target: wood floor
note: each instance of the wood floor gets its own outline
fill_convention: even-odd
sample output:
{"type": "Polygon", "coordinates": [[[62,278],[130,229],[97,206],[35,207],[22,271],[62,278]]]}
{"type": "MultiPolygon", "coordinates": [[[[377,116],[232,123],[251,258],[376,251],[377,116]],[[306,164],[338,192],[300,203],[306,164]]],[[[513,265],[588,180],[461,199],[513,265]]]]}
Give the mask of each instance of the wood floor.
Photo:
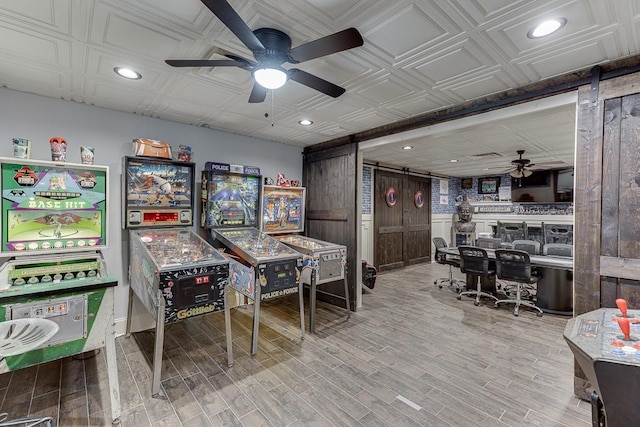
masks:
{"type": "MultiPolygon", "coordinates": [[[[121,426],[472,426],[590,426],[590,406],[572,396],[573,358],[561,335],[567,318],[546,314],[541,319],[526,308],[515,318],[507,306],[494,310],[489,302],[476,307],[470,298],[456,299],[454,292],[433,285],[433,279],[446,275],[448,267],[435,264],[423,264],[379,275],[375,289],[363,295],[363,308],[345,321],[344,311],[319,302],[316,332],[300,342],[297,297],[288,297],[263,304],[258,356],[250,358],[251,308],[239,308],[232,313],[235,365],[228,369],[226,362],[223,313],[214,313],[167,326],[162,381],[164,397],[152,399],[150,358],[153,344],[152,330],[116,339],[122,409],[121,426]]],[[[104,350],[95,357],[84,360],[70,358],[0,375],[1,410],[13,417],[32,415],[52,415],[59,426],[96,426],[111,425],[104,350]]]]}

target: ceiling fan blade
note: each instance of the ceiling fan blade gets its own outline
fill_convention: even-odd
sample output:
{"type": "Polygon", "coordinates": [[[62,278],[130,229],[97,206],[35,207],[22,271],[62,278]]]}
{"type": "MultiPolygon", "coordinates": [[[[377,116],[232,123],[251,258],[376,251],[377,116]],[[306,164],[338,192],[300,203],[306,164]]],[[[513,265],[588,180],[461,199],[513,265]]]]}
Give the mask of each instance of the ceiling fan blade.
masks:
{"type": "Polygon", "coordinates": [[[233,60],[166,60],[165,62],[169,65],[176,67],[226,67],[233,66],[243,68],[249,68],[251,64],[247,61],[233,60]]]}
{"type": "Polygon", "coordinates": [[[353,48],[358,47],[363,45],[363,39],[357,29],[353,28],[350,28],[336,33],[298,46],[290,50],[290,58],[294,61],[291,63],[298,63],[306,61],[353,48]]]}
{"type": "Polygon", "coordinates": [[[244,44],[253,52],[261,51],[265,49],[264,45],[260,41],[253,32],[226,0],[201,0],[229,29],[244,44]]]}
{"type": "Polygon", "coordinates": [[[249,98],[249,103],[259,103],[263,102],[266,98],[267,93],[267,89],[262,86],[256,82],[255,81],[249,98]]]}
{"type": "Polygon", "coordinates": [[[344,93],[345,89],[332,83],[304,71],[297,69],[289,69],[288,74],[290,79],[330,96],[336,98],[344,93]]]}

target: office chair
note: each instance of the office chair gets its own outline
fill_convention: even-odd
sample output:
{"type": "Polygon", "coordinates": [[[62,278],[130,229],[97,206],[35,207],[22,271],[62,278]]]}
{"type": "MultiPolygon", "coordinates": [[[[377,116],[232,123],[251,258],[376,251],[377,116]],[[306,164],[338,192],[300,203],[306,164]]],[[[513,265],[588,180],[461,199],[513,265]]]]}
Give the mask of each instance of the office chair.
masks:
{"type": "Polygon", "coordinates": [[[514,240],[511,245],[511,249],[518,250],[522,250],[526,252],[530,255],[540,255],[540,246],[541,248],[540,242],[532,240],[514,240]]]}
{"type": "Polygon", "coordinates": [[[493,295],[482,291],[482,278],[488,279],[496,276],[496,271],[489,268],[489,261],[486,250],[484,249],[472,246],[459,246],[460,258],[461,258],[460,267],[462,273],[474,275],[480,277],[480,280],[477,280],[477,289],[462,292],[458,294],[457,299],[460,300],[462,295],[475,296],[474,305],[478,306],[480,302],[480,298],[483,296],[491,298],[497,301],[498,299],[493,295]]]}
{"type": "Polygon", "coordinates": [[[532,285],[538,281],[539,277],[532,274],[532,269],[528,252],[517,250],[499,249],[495,251],[497,278],[504,280],[513,281],[517,283],[516,292],[516,299],[497,300],[494,304],[496,308],[503,303],[515,303],[513,315],[518,317],[520,306],[525,306],[534,309],[538,311],[537,316],[540,317],[544,314],[541,309],[531,302],[523,301],[521,298],[522,291],[527,285],[532,285]]]}
{"type": "Polygon", "coordinates": [[[569,258],[573,257],[573,247],[571,244],[557,243],[549,243],[544,246],[543,251],[543,255],[551,256],[564,257],[569,257],[569,258]]]}
{"type": "Polygon", "coordinates": [[[448,283],[448,287],[454,287],[458,294],[461,290],[461,285],[465,285],[464,281],[453,278],[453,267],[460,268],[460,260],[453,258],[447,258],[447,254],[440,252],[439,249],[448,247],[444,238],[438,237],[434,237],[432,240],[436,248],[435,259],[438,264],[449,265],[449,273],[448,278],[439,278],[434,281],[434,284],[437,284],[440,289],[442,288],[444,283],[448,283]]]}

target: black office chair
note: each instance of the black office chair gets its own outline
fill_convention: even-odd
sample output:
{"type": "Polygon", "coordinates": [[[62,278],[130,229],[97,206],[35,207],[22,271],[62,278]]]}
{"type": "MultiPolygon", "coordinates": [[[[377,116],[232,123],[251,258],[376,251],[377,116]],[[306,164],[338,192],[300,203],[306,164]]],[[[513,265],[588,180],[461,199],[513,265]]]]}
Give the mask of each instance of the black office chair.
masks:
{"type": "Polygon", "coordinates": [[[440,237],[434,237],[432,240],[436,248],[435,259],[438,264],[449,265],[449,273],[448,278],[439,278],[434,281],[434,284],[437,284],[440,289],[443,287],[443,284],[448,283],[447,287],[453,287],[458,294],[461,290],[461,286],[465,285],[464,281],[459,280],[453,277],[453,267],[460,268],[460,259],[440,252],[439,249],[448,247],[446,241],[440,237]]]}
{"type": "Polygon", "coordinates": [[[525,287],[535,284],[540,278],[532,274],[532,269],[529,255],[527,252],[518,250],[499,249],[495,251],[497,277],[502,280],[513,281],[517,283],[516,292],[516,299],[497,300],[494,304],[496,308],[503,303],[511,303],[515,304],[513,315],[518,317],[520,306],[525,306],[534,309],[538,311],[537,316],[541,317],[543,314],[542,310],[533,303],[521,299],[522,292],[525,287]]]}
{"type": "Polygon", "coordinates": [[[530,255],[540,255],[540,246],[541,248],[540,242],[533,240],[514,240],[511,245],[511,249],[518,250],[522,250],[526,252],[530,255]]]}
{"type": "Polygon", "coordinates": [[[458,246],[461,261],[460,268],[462,273],[479,276],[481,280],[477,280],[477,289],[465,291],[458,294],[457,299],[460,300],[463,295],[475,296],[474,305],[478,306],[480,302],[480,298],[483,296],[491,298],[497,301],[497,298],[493,295],[482,291],[482,278],[487,279],[496,276],[496,271],[489,268],[489,261],[486,250],[473,246],[458,246]]]}
{"type": "Polygon", "coordinates": [[[569,257],[569,258],[573,257],[573,247],[571,244],[557,243],[549,243],[544,246],[543,250],[543,254],[549,256],[565,257],[569,257]]]}

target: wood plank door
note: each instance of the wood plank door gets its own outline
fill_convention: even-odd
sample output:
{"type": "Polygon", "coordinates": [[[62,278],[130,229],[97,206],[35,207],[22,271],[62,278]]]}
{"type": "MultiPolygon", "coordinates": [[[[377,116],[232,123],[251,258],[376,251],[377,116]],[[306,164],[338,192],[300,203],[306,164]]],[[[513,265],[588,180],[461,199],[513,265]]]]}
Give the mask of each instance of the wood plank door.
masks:
{"type": "MultiPolygon", "coordinates": [[[[361,279],[357,277],[357,241],[356,237],[357,223],[356,183],[357,179],[357,145],[352,144],[344,146],[313,151],[305,151],[303,170],[303,185],[307,188],[306,199],[306,228],[305,232],[307,236],[334,243],[345,245],[347,249],[347,267],[346,272],[351,310],[356,311],[357,285],[361,279]]],[[[342,281],[324,284],[317,292],[317,299],[345,308],[344,285],[342,281]]]]}
{"type": "Polygon", "coordinates": [[[375,196],[374,194],[375,264],[380,271],[392,269],[430,260],[430,180],[426,178],[413,176],[386,171],[376,170],[374,178],[375,196]]]}
{"type": "MultiPolygon", "coordinates": [[[[640,95],[637,83],[640,78],[640,72],[625,76],[599,81],[599,75],[594,75],[591,85],[580,87],[578,94],[576,163],[575,167],[574,288],[574,314],[578,315],[603,307],[615,307],[616,298],[626,298],[629,308],[640,309],[640,228],[637,223],[640,212],[640,95]]],[[[588,401],[590,385],[576,362],[574,388],[575,394],[588,401]]]]}

